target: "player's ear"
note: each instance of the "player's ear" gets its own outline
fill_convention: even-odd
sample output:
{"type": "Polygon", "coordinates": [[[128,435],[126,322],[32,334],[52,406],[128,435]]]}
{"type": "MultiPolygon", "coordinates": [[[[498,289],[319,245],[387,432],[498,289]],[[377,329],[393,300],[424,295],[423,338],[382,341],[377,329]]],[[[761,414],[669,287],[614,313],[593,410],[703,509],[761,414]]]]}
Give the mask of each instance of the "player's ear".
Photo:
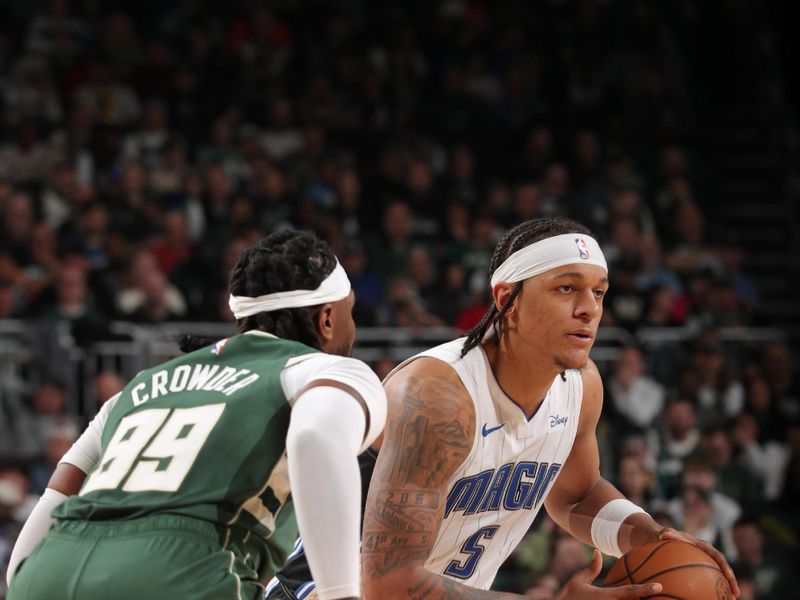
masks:
{"type": "Polygon", "coordinates": [[[327,303],[322,305],[320,309],[314,314],[312,318],[317,335],[322,343],[324,343],[333,339],[333,330],[335,317],[332,304],[327,303]]]}
{"type": "MultiPolygon", "coordinates": [[[[503,308],[514,290],[514,284],[502,282],[494,286],[492,290],[492,295],[495,308],[499,311],[503,308]]],[[[505,313],[507,317],[513,316],[515,312],[515,306],[512,302],[512,304],[505,313]]]]}

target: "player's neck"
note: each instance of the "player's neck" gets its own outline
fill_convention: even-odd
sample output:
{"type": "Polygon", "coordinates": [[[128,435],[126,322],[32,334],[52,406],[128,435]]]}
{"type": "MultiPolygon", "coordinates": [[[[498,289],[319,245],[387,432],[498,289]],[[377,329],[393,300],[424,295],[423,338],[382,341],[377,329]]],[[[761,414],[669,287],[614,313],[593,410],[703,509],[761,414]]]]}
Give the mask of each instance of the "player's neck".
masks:
{"type": "Polygon", "coordinates": [[[486,340],[483,345],[494,376],[501,389],[514,400],[527,415],[533,414],[541,403],[551,386],[553,381],[560,371],[552,360],[551,356],[535,356],[530,353],[527,348],[521,348],[502,339],[498,344],[494,339],[486,340]],[[546,366],[553,364],[550,368],[546,366]]]}

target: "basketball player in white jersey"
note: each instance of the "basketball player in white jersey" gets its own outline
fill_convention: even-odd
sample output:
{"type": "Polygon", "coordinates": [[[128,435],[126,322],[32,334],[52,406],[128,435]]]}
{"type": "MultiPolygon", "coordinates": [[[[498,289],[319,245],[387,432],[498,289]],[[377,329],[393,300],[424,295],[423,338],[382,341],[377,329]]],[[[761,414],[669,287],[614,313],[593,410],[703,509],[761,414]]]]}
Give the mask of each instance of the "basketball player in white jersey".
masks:
{"type": "MultiPolygon", "coordinates": [[[[530,527],[540,507],[545,506],[551,518],[578,539],[609,555],[619,556],[636,546],[661,539],[681,539],[699,546],[716,560],[738,597],[737,583],[724,557],[710,545],[684,533],[664,529],[600,476],[595,430],[602,407],[602,382],[589,355],[602,313],[602,300],[608,286],[607,266],[599,246],[583,225],[564,219],[535,219],[512,228],[498,245],[490,266],[493,304],[480,324],[465,338],[436,347],[401,364],[384,382],[389,401],[389,413],[366,505],[362,542],[362,580],[366,599],[409,598],[518,598],[513,594],[488,591],[498,569],[530,527]]],[[[573,577],[555,597],[560,599],[649,597],[661,591],[658,583],[603,589],[589,585],[601,571],[600,555],[596,550],[591,565],[573,577]]]]}

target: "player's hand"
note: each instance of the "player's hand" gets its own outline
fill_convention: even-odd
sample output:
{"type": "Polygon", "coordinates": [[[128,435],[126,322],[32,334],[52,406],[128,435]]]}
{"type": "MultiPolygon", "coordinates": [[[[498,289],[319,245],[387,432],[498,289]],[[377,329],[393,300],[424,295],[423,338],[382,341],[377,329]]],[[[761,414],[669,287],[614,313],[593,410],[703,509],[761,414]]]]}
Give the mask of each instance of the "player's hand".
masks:
{"type": "Polygon", "coordinates": [[[600,551],[594,550],[592,561],[589,565],[576,574],[565,584],[553,600],[595,600],[599,599],[606,600],[616,599],[621,600],[637,600],[660,592],[662,588],[661,584],[655,583],[637,584],[611,588],[600,588],[590,585],[597,578],[602,568],[602,561],[600,551]]]}
{"type": "Polygon", "coordinates": [[[707,542],[703,541],[688,533],[669,528],[665,528],[660,534],[660,540],[674,540],[686,542],[694,545],[709,555],[718,565],[722,573],[728,581],[732,593],[737,599],[740,595],[740,590],[732,569],[722,553],[707,542]]]}

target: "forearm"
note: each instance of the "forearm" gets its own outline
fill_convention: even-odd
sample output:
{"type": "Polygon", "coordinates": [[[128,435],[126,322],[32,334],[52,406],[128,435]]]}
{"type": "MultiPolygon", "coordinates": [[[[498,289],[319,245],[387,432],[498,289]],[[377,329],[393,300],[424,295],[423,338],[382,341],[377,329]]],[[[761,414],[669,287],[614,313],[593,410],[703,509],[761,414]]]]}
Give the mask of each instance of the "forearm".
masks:
{"type": "Polygon", "coordinates": [[[319,596],[322,600],[357,597],[359,593],[359,565],[360,475],[357,462],[358,450],[364,435],[365,419],[362,408],[344,391],[328,387],[318,387],[307,391],[295,404],[287,438],[288,470],[299,528],[319,596]]]}
{"type": "MultiPolygon", "coordinates": [[[[582,499],[570,505],[548,504],[548,512],[555,521],[579,540],[591,546],[596,546],[592,536],[592,524],[599,511],[611,501],[617,499],[625,499],[624,495],[606,480],[601,478],[582,499]]],[[[619,529],[618,540],[620,550],[624,553],[633,547],[657,540],[662,529],[647,513],[636,513],[627,517],[619,529]]]]}
{"type": "Polygon", "coordinates": [[[26,521],[18,537],[9,560],[6,576],[9,583],[19,564],[30,555],[33,550],[47,534],[54,520],[51,515],[52,511],[71,495],[77,494],[86,476],[85,472],[71,464],[62,461],[56,468],[48,483],[47,489],[36,505],[26,521]]]}

